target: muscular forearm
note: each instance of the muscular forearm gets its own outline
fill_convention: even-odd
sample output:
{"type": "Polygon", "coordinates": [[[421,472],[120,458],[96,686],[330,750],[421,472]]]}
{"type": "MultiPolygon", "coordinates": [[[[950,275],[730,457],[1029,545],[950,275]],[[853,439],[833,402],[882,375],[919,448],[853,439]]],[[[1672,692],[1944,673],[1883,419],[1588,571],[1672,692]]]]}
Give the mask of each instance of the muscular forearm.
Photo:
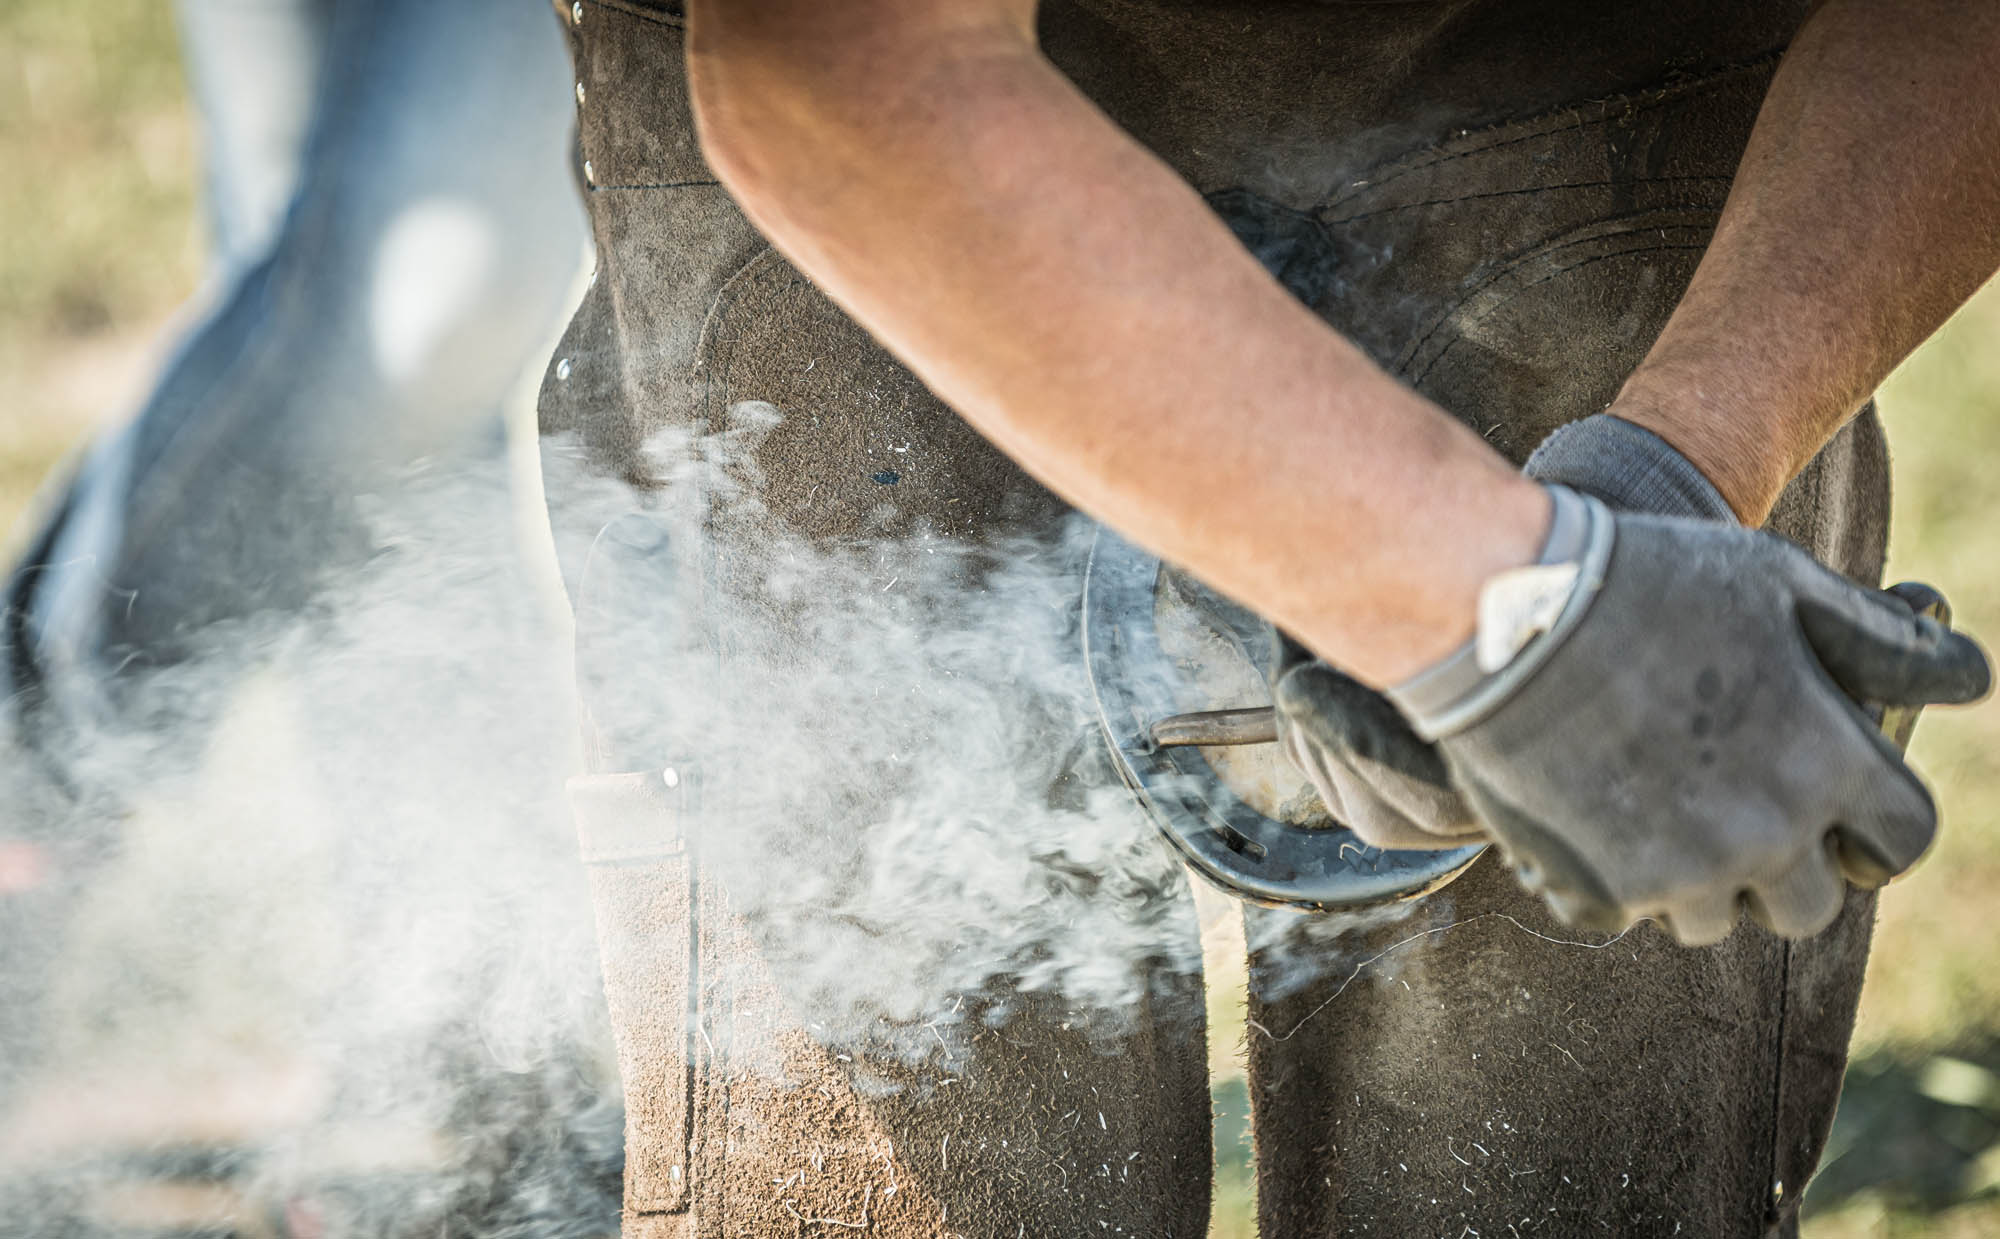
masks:
{"type": "Polygon", "coordinates": [[[1434,661],[1469,636],[1478,586],[1493,572],[1532,558],[1546,520],[1546,500],[1468,431],[1381,372],[1273,282],[1184,183],[1105,118],[1036,52],[1028,2],[1000,11],[970,0],[698,0],[690,5],[690,74],[705,153],[767,236],[967,418],[1064,497],[1273,617],[1368,681],[1390,683],[1434,661]]]}
{"type": "Polygon", "coordinates": [[[1787,483],[1900,361],[2000,266],[2000,6],[1989,0],[1829,0],[1807,24],[1777,74],[1712,245],[1682,303],[1642,367],[1633,374],[1612,411],[1648,426],[1696,461],[1748,523],[1761,523],[1787,483]]]}

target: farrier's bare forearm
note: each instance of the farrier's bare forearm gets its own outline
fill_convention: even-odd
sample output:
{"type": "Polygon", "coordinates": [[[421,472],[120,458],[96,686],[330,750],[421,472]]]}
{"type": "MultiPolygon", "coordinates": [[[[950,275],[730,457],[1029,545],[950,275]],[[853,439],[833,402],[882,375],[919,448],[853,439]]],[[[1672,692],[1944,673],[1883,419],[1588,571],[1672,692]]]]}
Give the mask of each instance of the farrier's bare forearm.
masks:
{"type": "Polygon", "coordinates": [[[1761,523],[1787,483],[1902,359],[2000,266],[2000,6],[1989,0],[1828,0],[1790,49],[1773,84],[1714,241],[1681,305],[1645,363],[1630,379],[1613,410],[1656,430],[1709,473],[1746,523],[1761,523]]]}
{"type": "Polygon", "coordinates": [[[1286,294],[1240,247],[1188,186],[1096,111],[1034,48],[1031,0],[698,0],[690,5],[690,76],[705,150],[720,176],[769,238],[969,420],[1065,497],[1280,621],[1363,678],[1389,684],[1429,664],[1470,635],[1476,590],[1491,572],[1531,559],[1546,521],[1546,500],[1473,435],[1385,375],[1286,294]]]}

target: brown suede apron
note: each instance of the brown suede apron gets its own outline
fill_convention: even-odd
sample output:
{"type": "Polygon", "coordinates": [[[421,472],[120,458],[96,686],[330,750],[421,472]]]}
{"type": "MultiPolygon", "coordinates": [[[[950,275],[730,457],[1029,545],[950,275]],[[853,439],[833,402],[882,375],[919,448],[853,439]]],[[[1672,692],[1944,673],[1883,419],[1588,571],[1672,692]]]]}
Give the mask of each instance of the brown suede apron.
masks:
{"type": "MultiPolygon", "coordinates": [[[[1384,364],[1519,461],[1551,428],[1602,409],[1663,325],[1709,237],[1778,55],[1802,19],[1807,0],[1298,0],[1047,0],[1040,20],[1046,52],[1120,123],[1187,177],[1293,292],[1384,364]]],[[[661,673],[630,616],[650,571],[661,590],[733,596],[762,571],[756,537],[738,529],[661,549],[645,522],[615,524],[564,565],[579,612],[579,662],[595,771],[575,790],[628,1098],[627,1234],[717,1237],[859,1233],[887,1236],[1203,1235],[1209,1198],[1208,1106],[1198,983],[1165,972],[1136,1017],[1102,1027],[1038,992],[981,999],[1006,1014],[955,1056],[931,1064],[825,1044],[794,968],[814,945],[744,912],[703,833],[698,739],[650,718],[614,686],[661,673]]],[[[1332,933],[1255,909],[1250,1059],[1263,1235],[1788,1234],[1832,1116],[1867,949],[1873,902],[1859,895],[1821,938],[1791,946],[1749,927],[1713,950],[1682,950],[1647,924],[1611,940],[1556,925],[1498,864],[1486,860],[1405,915],[1332,933]]],[[[951,414],[761,241],[702,164],[687,113],[679,6],[635,0],[563,0],[579,83],[580,157],[600,266],[542,390],[542,428],[633,487],[633,509],[678,502],[642,443],[657,432],[720,433],[740,400],[795,411],[756,440],[740,483],[756,490],[769,532],[811,542],[922,535],[971,542],[1047,531],[1063,508],[951,414]]],[[[1843,431],[1786,494],[1773,525],[1859,581],[1878,579],[1886,530],[1886,454],[1872,413],[1843,431]]],[[[698,674],[679,669],[676,691],[728,708],[732,645],[718,633],[698,674]]],[[[838,854],[849,813],[800,824],[816,848],[838,854]]]]}

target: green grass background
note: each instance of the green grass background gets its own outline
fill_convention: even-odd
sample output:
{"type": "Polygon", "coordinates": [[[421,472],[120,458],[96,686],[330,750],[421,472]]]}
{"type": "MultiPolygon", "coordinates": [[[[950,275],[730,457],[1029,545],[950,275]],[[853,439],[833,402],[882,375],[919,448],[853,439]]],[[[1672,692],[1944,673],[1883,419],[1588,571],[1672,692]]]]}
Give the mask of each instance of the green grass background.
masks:
{"type": "MultiPolygon", "coordinates": [[[[10,0],[0,11],[0,282],[0,530],[16,535],[34,489],[94,425],[128,412],[158,357],[171,313],[196,287],[201,260],[195,180],[196,151],[165,0],[10,0]]],[[[1807,1201],[1810,1239],[2000,1236],[2000,708],[1933,713],[1919,730],[1914,759],[1935,784],[1947,825],[1934,856],[1886,893],[1849,1079],[1830,1155],[1807,1201]]],[[[1962,626],[1993,637],[2000,623],[2000,286],[1990,286],[1890,380],[1881,396],[1898,470],[1891,576],[1929,579],[1952,595],[1962,626]]],[[[1218,1152],[1216,1239],[1254,1235],[1242,1052],[1241,948],[1217,932],[1210,990],[1218,1152]]]]}

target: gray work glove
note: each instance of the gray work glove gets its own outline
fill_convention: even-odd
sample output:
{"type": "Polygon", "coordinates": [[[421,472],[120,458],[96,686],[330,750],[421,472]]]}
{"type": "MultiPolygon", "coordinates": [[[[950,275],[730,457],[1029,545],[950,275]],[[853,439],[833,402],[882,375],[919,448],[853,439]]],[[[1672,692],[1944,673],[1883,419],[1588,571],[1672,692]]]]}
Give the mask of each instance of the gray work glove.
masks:
{"type": "Polygon", "coordinates": [[[1398,710],[1384,695],[1344,674],[1280,631],[1272,684],[1278,740],[1289,761],[1311,781],[1333,818],[1372,846],[1388,849],[1433,850],[1463,846],[1486,832],[1451,783],[1444,760],[1434,745],[1418,736],[1398,710]]]}
{"type": "Polygon", "coordinates": [[[1690,946],[1727,936],[1743,903],[1765,925],[1787,937],[1815,934],[1839,912],[1845,878],[1871,887],[1908,868],[1928,846],[1936,828],[1933,800],[1857,701],[1899,706],[1972,701],[1990,689],[1991,671],[1979,647],[1885,593],[1855,586],[1783,539],[1726,523],[1613,512],[1599,501],[1551,486],[1558,516],[1546,564],[1499,575],[1481,597],[1479,676],[1472,681],[1426,673],[1389,693],[1419,734],[1436,742],[1465,801],[1512,858],[1523,881],[1569,922],[1612,930],[1654,916],[1690,946]]]}
{"type": "MultiPolygon", "coordinates": [[[[1451,782],[1437,748],[1417,735],[1390,700],[1317,658],[1286,634],[1279,633],[1272,685],[1279,741],[1288,758],[1315,786],[1333,817],[1372,845],[1385,848],[1436,849],[1460,846],[1486,831],[1451,782]]],[[[1529,458],[1525,475],[1593,494],[1619,510],[1727,521],[1734,517],[1724,498],[1688,460],[1652,433],[1616,417],[1601,414],[1559,429],[1529,458]]]]}

